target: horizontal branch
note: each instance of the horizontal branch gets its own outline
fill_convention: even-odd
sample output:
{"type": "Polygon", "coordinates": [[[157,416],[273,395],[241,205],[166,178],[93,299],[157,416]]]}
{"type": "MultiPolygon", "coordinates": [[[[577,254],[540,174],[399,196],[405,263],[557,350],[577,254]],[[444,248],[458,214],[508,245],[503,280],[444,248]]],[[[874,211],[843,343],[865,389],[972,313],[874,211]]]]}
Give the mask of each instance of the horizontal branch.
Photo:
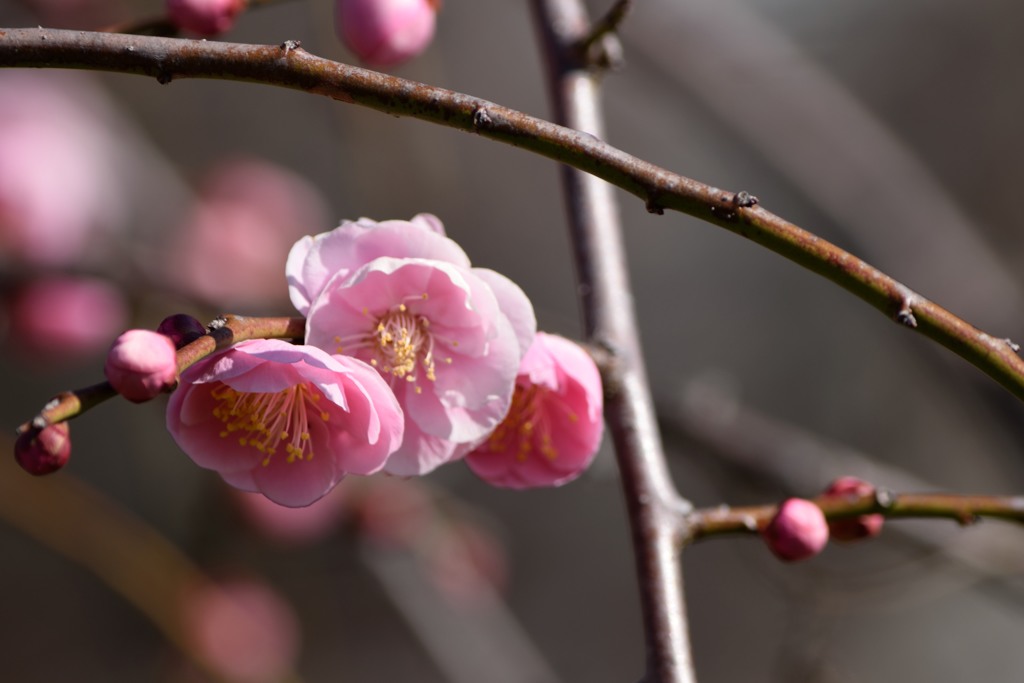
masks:
{"type": "MultiPolygon", "coordinates": [[[[898,494],[879,489],[875,493],[859,496],[823,496],[811,500],[822,509],[827,519],[839,519],[868,514],[881,514],[888,518],[948,518],[965,525],[976,522],[980,517],[993,517],[1024,523],[1024,496],[991,496],[929,493],[925,494],[902,493],[898,494]]],[[[767,525],[777,510],[777,505],[731,508],[726,506],[691,511],[687,517],[691,541],[712,536],[740,533],[758,533],[767,525]]]]}
{"type": "MultiPolygon", "coordinates": [[[[192,365],[215,352],[228,347],[235,343],[250,339],[302,339],[305,334],[305,317],[270,317],[266,318],[226,315],[215,319],[208,327],[207,333],[179,349],[177,355],[179,374],[192,365]]],[[[42,429],[50,425],[77,417],[118,394],[109,382],[102,382],[82,389],[65,391],[52,398],[34,418],[18,427],[17,433],[22,434],[31,429],[42,429]]]]}
{"type": "Polygon", "coordinates": [[[364,106],[393,115],[413,117],[476,134],[537,153],[596,176],[644,200],[649,211],[660,213],[671,208],[737,233],[842,286],[899,323],[915,329],[966,359],[1024,400],[1024,363],[1010,341],[986,334],[840,248],[763,209],[750,194],[718,189],[657,167],[613,147],[588,134],[575,131],[475,97],[315,57],[293,40],[273,46],[41,29],[0,29],[0,67],[51,67],[88,69],[147,75],[165,84],[177,78],[229,79],[285,87],[364,106]]]}

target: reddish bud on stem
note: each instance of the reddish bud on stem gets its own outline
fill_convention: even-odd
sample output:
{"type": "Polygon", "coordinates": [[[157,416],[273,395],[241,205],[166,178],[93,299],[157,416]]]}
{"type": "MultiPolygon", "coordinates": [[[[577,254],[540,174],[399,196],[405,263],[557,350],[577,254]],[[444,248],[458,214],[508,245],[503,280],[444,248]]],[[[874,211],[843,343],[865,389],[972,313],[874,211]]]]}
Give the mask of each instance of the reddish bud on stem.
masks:
{"type": "MultiPolygon", "coordinates": [[[[851,518],[834,520],[829,523],[831,537],[842,542],[848,542],[878,536],[881,532],[884,521],[884,515],[875,513],[851,518]]],[[[847,496],[858,497],[875,494],[875,487],[871,484],[854,477],[847,476],[834,480],[823,493],[824,496],[837,497],[847,496]]]]}
{"type": "Polygon", "coordinates": [[[62,468],[69,461],[71,447],[68,422],[60,422],[40,429],[33,428],[21,434],[17,439],[15,445],[15,457],[19,465],[29,473],[38,476],[48,474],[62,468]]]}

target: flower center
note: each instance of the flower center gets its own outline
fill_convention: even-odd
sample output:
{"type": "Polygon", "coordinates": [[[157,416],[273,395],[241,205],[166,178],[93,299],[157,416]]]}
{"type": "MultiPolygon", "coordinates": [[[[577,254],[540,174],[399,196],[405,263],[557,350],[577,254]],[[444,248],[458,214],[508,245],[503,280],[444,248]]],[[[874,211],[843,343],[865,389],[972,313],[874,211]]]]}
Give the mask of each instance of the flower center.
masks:
{"type": "Polygon", "coordinates": [[[544,396],[548,390],[535,384],[517,384],[508,414],[488,438],[485,448],[493,452],[506,453],[515,450],[517,460],[524,461],[533,453],[538,452],[549,460],[556,460],[559,454],[552,441],[548,417],[544,410],[544,396]]]}
{"type": "MultiPolygon", "coordinates": [[[[424,316],[412,313],[403,302],[375,320],[371,330],[344,338],[335,336],[335,352],[340,354],[360,349],[369,350],[369,363],[390,381],[401,380],[415,384],[421,376],[432,382],[436,380],[436,362],[434,354],[435,339],[429,330],[431,321],[424,316]]],[[[444,357],[443,363],[452,364],[452,357],[444,357]]],[[[422,387],[415,386],[416,393],[422,393],[422,387]]],[[[458,347],[458,341],[451,341],[451,346],[458,347]]],[[[427,299],[427,295],[423,294],[415,298],[427,299]]],[[[363,313],[369,317],[368,311],[364,308],[363,313]]]]}
{"type": "Polygon", "coordinates": [[[276,393],[252,392],[240,392],[222,383],[210,393],[217,402],[213,415],[225,425],[219,436],[225,438],[236,434],[240,445],[254,448],[265,455],[262,464],[266,466],[282,446],[289,462],[313,459],[314,452],[308,427],[311,414],[327,422],[331,416],[316,406],[323,395],[309,383],[298,384],[276,393]]]}

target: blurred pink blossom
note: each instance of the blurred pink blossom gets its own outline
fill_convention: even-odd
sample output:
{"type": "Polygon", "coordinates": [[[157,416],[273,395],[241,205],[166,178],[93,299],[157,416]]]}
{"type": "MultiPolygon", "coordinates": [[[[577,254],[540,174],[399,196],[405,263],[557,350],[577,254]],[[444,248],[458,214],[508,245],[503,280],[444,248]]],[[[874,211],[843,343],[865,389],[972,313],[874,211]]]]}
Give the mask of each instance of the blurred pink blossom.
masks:
{"type": "Polygon", "coordinates": [[[267,305],[284,299],[280,268],[292,244],[312,226],[324,224],[326,213],[324,201],[316,189],[300,176],[271,163],[249,159],[225,162],[213,169],[200,184],[200,196],[177,232],[162,268],[167,280],[185,293],[222,308],[259,307],[264,311],[267,305]]]}
{"type": "Polygon", "coordinates": [[[174,439],[198,466],[217,471],[227,483],[245,491],[260,492],[281,506],[300,507],[313,503],[333,488],[347,474],[370,474],[379,470],[401,441],[403,425],[402,412],[389,388],[371,367],[350,357],[333,357],[314,347],[293,345],[280,340],[248,340],[197,363],[182,374],[179,387],[171,396],[167,411],[167,426],[174,439]]]}
{"type": "Polygon", "coordinates": [[[122,225],[125,209],[125,199],[119,172],[116,143],[108,121],[109,113],[106,104],[87,78],[57,74],[7,71],[0,73],[0,245],[0,255],[35,266],[58,267],[86,260],[104,251],[101,239],[122,225]]]}
{"type": "Polygon", "coordinates": [[[523,488],[561,485],[576,478],[590,465],[599,447],[603,429],[602,411],[603,397],[600,375],[592,359],[579,345],[559,336],[538,332],[520,367],[511,408],[503,421],[484,443],[471,452],[466,459],[468,466],[480,477],[492,485],[509,488],[523,488]]]}
{"type": "Polygon", "coordinates": [[[335,0],[335,30],[342,42],[360,59],[369,65],[385,67],[397,65],[418,55],[428,47],[434,35],[437,3],[430,0],[335,0]]]}
{"type": "Polygon", "coordinates": [[[228,31],[233,25],[237,16],[246,7],[246,0],[166,0],[167,18],[180,29],[204,36],[214,36],[228,31]]]}
{"type": "Polygon", "coordinates": [[[430,577],[444,596],[457,603],[470,604],[491,598],[494,592],[502,590],[506,586],[508,575],[508,565],[504,546],[488,531],[479,525],[464,521],[449,524],[428,548],[426,560],[430,577]]]}
{"type": "Polygon", "coordinates": [[[770,522],[761,533],[770,550],[780,559],[786,561],[796,561],[810,558],[820,553],[827,544],[829,537],[829,528],[822,510],[814,503],[805,499],[791,498],[783,502],[770,522]]]}
{"type": "Polygon", "coordinates": [[[266,583],[252,579],[235,579],[218,583],[204,583],[191,586],[182,597],[180,605],[183,630],[192,648],[202,659],[207,666],[228,680],[240,683],[270,683],[283,680],[294,669],[298,655],[300,638],[298,621],[290,605],[266,583]]]}
{"type": "Polygon", "coordinates": [[[133,329],[122,333],[113,343],[108,354],[104,369],[105,376],[119,394],[130,401],[139,403],[151,400],[161,393],[175,387],[177,375],[177,359],[175,346],[170,338],[157,332],[141,329],[133,329]]]}
{"type": "Polygon", "coordinates": [[[406,414],[404,443],[384,467],[388,473],[404,476],[423,474],[462,455],[498,425],[508,410],[520,361],[536,332],[532,306],[521,289],[505,277],[486,269],[470,267],[463,251],[443,234],[440,220],[422,215],[410,222],[401,221],[344,223],[333,232],[299,241],[288,260],[287,271],[292,297],[300,311],[308,305],[306,342],[335,354],[351,355],[375,366],[390,385],[406,414]]]}
{"type": "Polygon", "coordinates": [[[102,280],[86,278],[60,277],[32,282],[17,292],[10,303],[10,332],[12,339],[20,349],[36,357],[52,359],[72,358],[97,353],[108,347],[111,338],[124,328],[128,315],[127,305],[119,290],[102,280]]]}

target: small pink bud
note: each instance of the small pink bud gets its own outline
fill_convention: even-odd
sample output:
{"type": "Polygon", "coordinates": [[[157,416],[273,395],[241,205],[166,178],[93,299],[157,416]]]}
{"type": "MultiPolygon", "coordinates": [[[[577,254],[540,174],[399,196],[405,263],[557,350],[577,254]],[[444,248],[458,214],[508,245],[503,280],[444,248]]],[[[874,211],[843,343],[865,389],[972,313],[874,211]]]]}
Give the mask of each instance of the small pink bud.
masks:
{"type": "Polygon", "coordinates": [[[62,468],[69,460],[71,447],[68,422],[60,422],[41,429],[33,428],[21,434],[17,439],[15,445],[15,458],[19,465],[29,473],[38,476],[48,474],[62,468]]]}
{"type": "Polygon", "coordinates": [[[170,338],[176,348],[180,348],[206,334],[206,328],[201,322],[192,316],[185,314],[174,314],[164,319],[157,328],[157,332],[170,338]]]}
{"type": "Polygon", "coordinates": [[[829,534],[829,527],[822,510],[810,501],[797,498],[790,498],[782,503],[775,515],[762,533],[769,548],[782,561],[796,561],[810,558],[820,553],[828,542],[829,534]]]}
{"type": "Polygon", "coordinates": [[[137,329],[127,331],[117,338],[110,349],[104,369],[107,379],[120,394],[131,401],[139,403],[150,400],[163,391],[175,387],[177,375],[177,359],[174,344],[169,337],[153,331],[137,329]]]}
{"type": "MultiPolygon", "coordinates": [[[[833,520],[829,522],[831,537],[837,541],[848,542],[878,536],[881,532],[884,521],[884,515],[876,513],[849,518],[833,520]]],[[[855,477],[848,476],[835,479],[823,493],[823,496],[836,497],[850,496],[858,498],[875,494],[875,487],[871,484],[855,477]]]]}
{"type": "Polygon", "coordinates": [[[245,0],[166,0],[166,9],[171,22],[181,29],[205,36],[212,36],[226,32],[233,26],[235,18],[245,7],[245,0]]]}
{"type": "Polygon", "coordinates": [[[426,49],[433,37],[435,28],[436,3],[426,0],[335,0],[335,22],[336,32],[344,44],[364,62],[382,67],[393,66],[413,58],[426,49]]]}

